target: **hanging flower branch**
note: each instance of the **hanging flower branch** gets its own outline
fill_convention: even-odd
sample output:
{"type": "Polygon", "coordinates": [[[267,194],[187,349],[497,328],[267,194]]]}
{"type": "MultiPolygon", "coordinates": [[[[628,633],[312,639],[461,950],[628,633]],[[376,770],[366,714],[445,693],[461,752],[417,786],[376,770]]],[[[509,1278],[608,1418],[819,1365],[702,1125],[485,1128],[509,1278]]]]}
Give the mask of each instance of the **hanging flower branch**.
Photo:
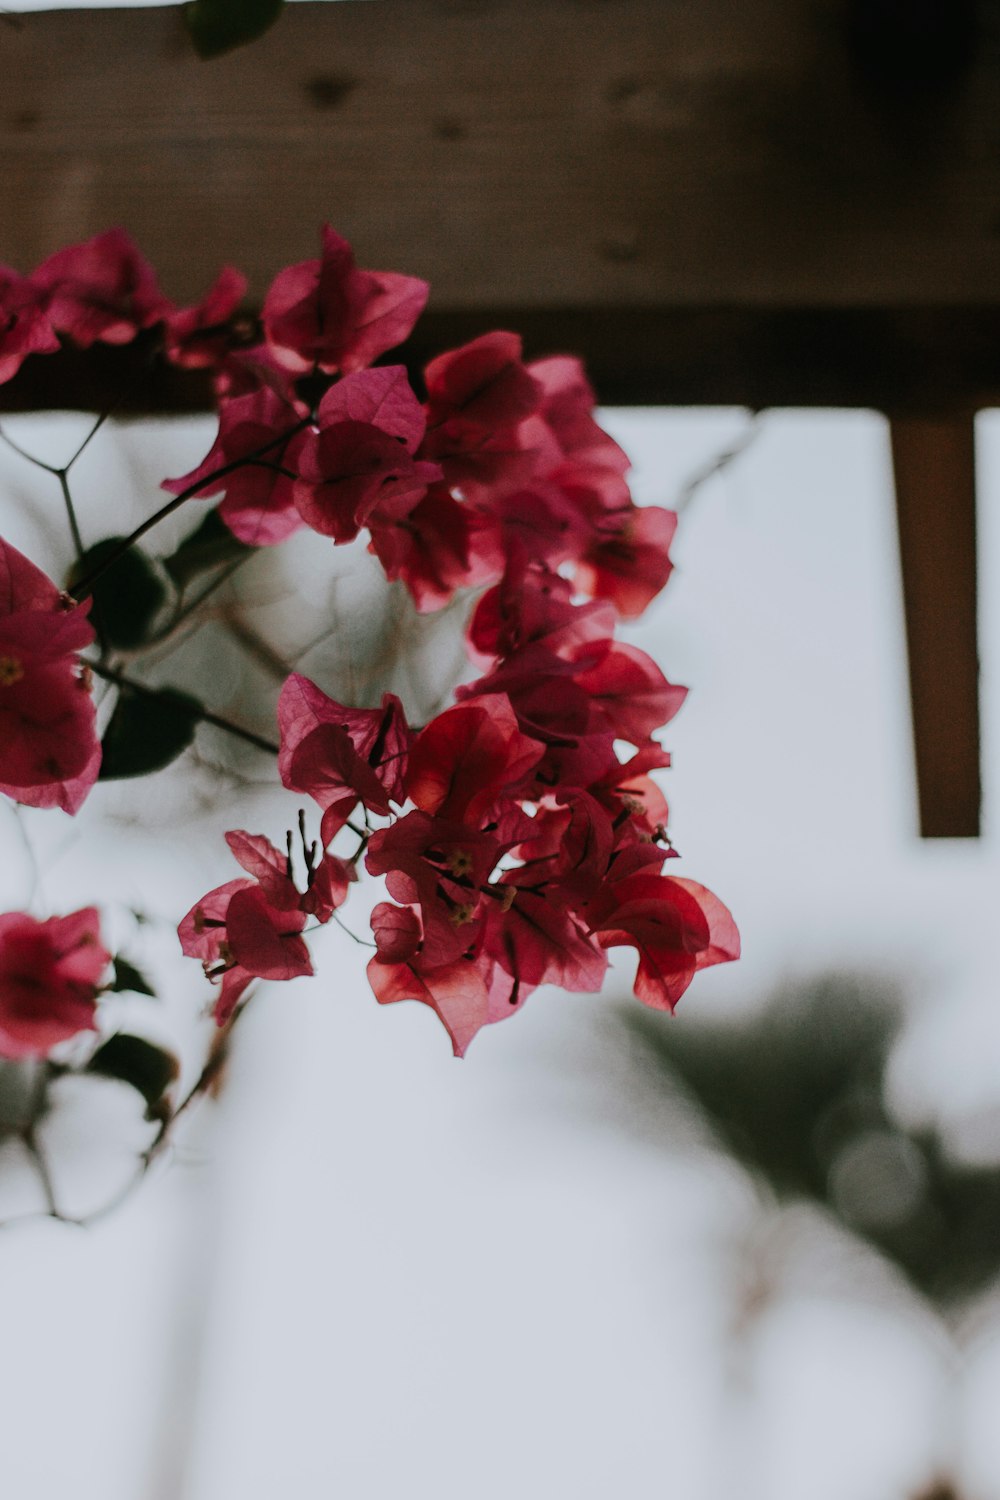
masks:
{"type": "MultiPolygon", "coordinates": [[[[668,580],[675,514],[631,501],[625,453],[593,420],[594,395],[576,358],[561,355],[526,363],[514,332],[491,332],[430,362],[419,394],[401,364],[376,363],[407,338],[427,299],[427,284],[407,275],[358,269],[349,244],[326,226],[320,256],[281,270],[267,292],[258,325],[240,310],[247,283],[228,266],[199,305],[176,309],[159,290],[154,271],[121,229],[57,253],[28,277],[0,269],[0,380],[11,379],[24,359],[71,346],[155,339],[159,359],[212,372],[219,431],[201,464],[162,485],[170,498],[130,534],[83,549],[65,467],[42,465],[59,479],[77,557],[64,591],[10,545],[0,540],[0,791],[20,803],[76,814],[96,780],[155,771],[183,752],[205,720],[275,756],[282,786],[316,805],[319,835],[311,838],[300,807],[281,849],[261,835],[233,829],[226,838],[240,874],[198,899],[179,924],[180,943],[216,987],[215,1020],[229,1027],[255,980],[287,980],[313,971],[306,933],[333,920],[362,872],[384,877],[388,899],[374,907],[368,979],[379,1002],[418,999],[437,1012],[460,1056],[480,1028],[512,1016],[540,984],[596,992],[613,947],[637,949],[636,995],[648,1006],[671,1011],[699,968],[738,957],[739,938],[728,910],[701,884],[671,874],[666,802],[652,774],[670,763],[655,737],[685,698],[644,652],[615,638],[617,619],[638,617],[668,580]],[[480,677],[456,689],[455,702],[423,724],[411,724],[398,696],[348,706],[298,672],[283,684],[275,741],[225,719],[192,693],[146,686],[121,664],[161,639],[166,580],[184,591],[306,527],[339,546],[363,535],[389,580],[401,580],[419,613],[441,610],[459,591],[478,590],[465,638],[480,677]],[[138,545],[168,514],[216,502],[170,556],[157,563],[138,545]],[[100,742],[92,694],[96,674],[118,697],[100,742]]],[[[64,917],[0,916],[0,1056],[49,1059],[64,1039],[100,1024],[100,995],[113,987],[95,910],[64,917]]],[[[182,611],[195,620],[211,582],[182,611]]]]}

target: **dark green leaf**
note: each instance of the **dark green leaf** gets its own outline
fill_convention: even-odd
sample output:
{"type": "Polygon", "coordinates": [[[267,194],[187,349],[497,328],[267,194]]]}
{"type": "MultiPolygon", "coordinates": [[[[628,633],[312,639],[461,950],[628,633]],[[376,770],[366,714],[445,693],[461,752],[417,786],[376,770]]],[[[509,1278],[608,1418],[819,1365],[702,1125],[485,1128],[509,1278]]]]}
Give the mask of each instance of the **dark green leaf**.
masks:
{"type": "Polygon", "coordinates": [[[179,588],[184,588],[196,575],[250,554],[257,550],[236,538],[220,517],[217,509],[211,509],[194,531],[182,541],[175,552],[163,561],[163,566],[179,588]]]}
{"type": "Polygon", "coordinates": [[[194,698],[172,689],[153,690],[141,693],[123,687],[103,738],[103,757],[98,779],[107,780],[145,775],[166,767],[190,745],[200,714],[200,706],[194,698]]]}
{"type": "Polygon", "coordinates": [[[113,960],[114,970],[114,981],[108,988],[113,992],[132,992],[148,996],[155,997],[156,992],[141,971],[118,954],[113,960]]]}
{"type": "MultiPolygon", "coordinates": [[[[92,588],[93,618],[107,644],[120,649],[134,649],[148,641],[154,620],[165,602],[167,590],[152,561],[134,545],[99,577],[92,588]]],[[[69,586],[97,570],[125,538],[108,536],[88,549],[70,572],[69,586]]]]}
{"type": "Polygon", "coordinates": [[[196,51],[204,59],[213,58],[259,37],[277,20],[284,6],[284,0],[191,0],[184,8],[184,20],[196,51]]]}
{"type": "Polygon", "coordinates": [[[119,1032],[102,1045],[87,1064],[87,1072],[123,1081],[135,1089],[146,1103],[146,1117],[151,1120],[165,1117],[169,1114],[164,1097],[179,1075],[179,1065],[175,1056],[167,1050],[140,1037],[119,1032]]]}

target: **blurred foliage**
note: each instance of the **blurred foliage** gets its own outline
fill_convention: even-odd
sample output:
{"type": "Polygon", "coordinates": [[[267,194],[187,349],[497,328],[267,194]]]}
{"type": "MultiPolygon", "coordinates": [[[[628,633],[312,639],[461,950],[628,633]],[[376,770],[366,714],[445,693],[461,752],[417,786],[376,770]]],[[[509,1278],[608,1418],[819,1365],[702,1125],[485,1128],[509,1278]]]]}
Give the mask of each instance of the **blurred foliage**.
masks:
{"type": "Polygon", "coordinates": [[[969,1165],[954,1158],[936,1127],[912,1128],[894,1116],[886,1101],[886,1072],[902,1017],[899,995],[877,980],[834,974],[779,991],[764,1008],[723,1028],[664,1022],[660,1016],[630,1010],[623,1018],[659,1086],[679,1093],[710,1129],[718,1145],[781,1202],[804,1201],[818,1207],[896,1266],[917,1292],[943,1311],[983,1290],[1000,1275],[1000,1164],[969,1165]]]}
{"type": "Polygon", "coordinates": [[[189,695],[173,689],[144,689],[138,692],[130,687],[120,689],[116,706],[102,738],[103,755],[99,775],[99,781],[146,775],[167,766],[191,744],[200,714],[200,705],[189,695]]]}
{"type": "Polygon", "coordinates": [[[112,983],[106,987],[113,993],[131,992],[149,997],[155,998],[156,992],[150,982],[140,970],[119,954],[113,958],[114,978],[112,983]]]}
{"type": "Polygon", "coordinates": [[[222,519],[216,507],[208,511],[196,527],[183,538],[171,555],[162,559],[162,566],[181,590],[201,574],[218,566],[246,559],[258,550],[236,538],[222,519]]]}
{"type": "Polygon", "coordinates": [[[179,1062],[172,1052],[141,1037],[125,1033],[117,1033],[109,1038],[93,1055],[86,1066],[88,1072],[124,1082],[141,1094],[146,1106],[146,1119],[150,1121],[167,1120],[171,1112],[167,1095],[179,1077],[179,1062]]]}
{"type": "Polygon", "coordinates": [[[111,536],[98,542],[84,552],[71,570],[67,582],[69,589],[101,568],[107,569],[95,580],[92,589],[94,619],[106,645],[123,650],[134,650],[150,640],[156,618],[166,601],[167,590],[155,564],[136,546],[107,566],[107,559],[113,557],[125,539],[120,536],[111,536]]]}

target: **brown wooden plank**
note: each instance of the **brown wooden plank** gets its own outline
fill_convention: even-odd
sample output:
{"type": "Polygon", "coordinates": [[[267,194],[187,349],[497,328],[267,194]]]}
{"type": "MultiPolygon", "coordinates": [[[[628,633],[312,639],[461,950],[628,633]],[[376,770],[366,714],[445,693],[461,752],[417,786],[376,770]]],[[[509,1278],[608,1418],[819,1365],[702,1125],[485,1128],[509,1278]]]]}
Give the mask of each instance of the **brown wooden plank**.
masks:
{"type": "MultiPolygon", "coordinates": [[[[196,59],[182,34],[178,8],[34,13],[0,25],[0,260],[27,270],[54,249],[121,221],[134,233],[179,301],[197,296],[227,258],[247,269],[257,300],[279,266],[316,253],[317,225],[327,217],[354,241],[363,262],[428,276],[434,293],[412,360],[497,325],[521,330],[533,354],[568,347],[585,354],[603,399],[616,402],[872,405],[888,408],[985,405],[1000,400],[1000,252],[994,185],[1000,140],[998,43],[988,38],[952,94],[880,98],[861,77],[842,39],[842,0],[698,0],[344,0],[339,4],[295,4],[261,42],[207,64],[196,59]]],[[[56,383],[62,404],[102,405],[106,360],[37,368],[0,397],[6,407],[49,403],[56,383]]],[[[172,408],[201,400],[197,383],[165,382],[151,391],[126,380],[134,407],[172,408]]]]}
{"type": "MultiPolygon", "coordinates": [[[[489,305],[463,311],[427,310],[407,345],[390,356],[407,362],[416,378],[427,359],[492,328],[512,328],[523,334],[529,356],[572,350],[584,357],[601,401],[608,405],[702,405],[862,407],[935,411],[1000,404],[1000,308],[859,309],[621,308],[546,309],[489,305]]],[[[143,350],[96,347],[83,355],[79,350],[29,359],[12,382],[0,386],[0,411],[70,407],[138,413],[166,413],[202,409],[211,402],[207,381],[175,371],[150,374],[143,350]]]]}
{"type": "Polygon", "coordinates": [[[973,416],[968,413],[935,418],[896,418],[890,422],[902,570],[921,834],[925,837],[978,837],[980,826],[980,799],[974,436],[973,416]]]}
{"type": "Polygon", "coordinates": [[[997,306],[1000,299],[996,169],[1000,140],[997,43],[988,36],[957,93],[888,103],[861,86],[842,37],[843,0],[698,0],[345,0],[292,6],[264,40],[208,64],[198,61],[182,36],[179,7],[37,13],[0,27],[0,194],[0,259],[26,268],[57,247],[119,221],[135,232],[177,298],[196,296],[227,257],[246,266],[258,295],[278,266],[315,252],[317,223],[328,217],[356,243],[363,260],[429,277],[438,309],[713,307],[767,308],[997,306]]]}

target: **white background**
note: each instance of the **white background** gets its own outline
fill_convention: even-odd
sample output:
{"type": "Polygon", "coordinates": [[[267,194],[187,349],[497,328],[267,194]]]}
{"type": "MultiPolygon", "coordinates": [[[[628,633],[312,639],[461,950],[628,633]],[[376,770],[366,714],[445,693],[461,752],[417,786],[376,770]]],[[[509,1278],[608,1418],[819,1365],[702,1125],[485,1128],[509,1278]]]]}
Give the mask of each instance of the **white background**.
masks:
{"type": "MultiPolygon", "coordinates": [[[[459,1064],[434,1016],[416,1004],[379,1009],[363,983],[363,952],[331,929],[316,948],[317,979],[263,989],[242,1026],[227,1092],[184,1130],[176,1161],[113,1218],[85,1231],[43,1222],[0,1235],[5,1491],[24,1500],[263,1500],[285,1493],[305,1500],[545,1496],[775,1500],[903,1500],[956,1450],[972,1500],[1000,1494],[1000,1449],[990,1427],[996,1346],[983,1343],[949,1395],[944,1339],[849,1262],[830,1272],[825,1238],[808,1217],[766,1228],[742,1179],[691,1151],[674,1151],[660,1119],[641,1120],[627,1048],[607,1018],[628,989],[627,971],[602,1000],[541,992],[513,1022],[486,1030],[459,1064]],[[748,1317],[751,1337],[737,1347],[728,1332],[748,1317]]],[[[1000,422],[979,419],[985,835],[977,844],[917,840],[886,424],[874,413],[769,413],[743,456],[699,491],[681,522],[675,576],[635,636],[692,694],[665,738],[676,759],[666,781],[683,873],[706,882],[734,909],[745,939],[744,960],[700,976],[669,1025],[751,1009],[778,981],[836,967],[901,975],[913,1010],[893,1081],[903,1110],[957,1122],[997,1103],[1000,1068],[993,934],[999,881],[996,804],[1000,422]]],[[[141,791],[100,786],[75,824],[52,813],[24,818],[42,862],[36,906],[130,899],[173,919],[230,870],[220,830],[243,825],[279,838],[289,807],[265,793],[204,810],[202,840],[157,813],[156,782],[141,791]]],[[[112,504],[117,527],[156,505],[150,474],[184,472],[206,449],[212,424],[134,430],[81,460],[78,497],[87,528],[112,504]]],[[[668,504],[691,472],[745,430],[743,412],[607,412],[606,423],[634,457],[637,499],[668,504]]],[[[54,570],[60,549],[58,495],[43,475],[2,454],[5,534],[54,570]]],[[[197,965],[174,958],[169,930],[146,933],[168,1002],[145,1012],[166,1035],[206,999],[197,965]]],[[[21,418],[3,426],[44,456],[72,452],[78,419],[21,418]]],[[[24,903],[30,871],[12,835],[0,892],[8,907],[24,903]]],[[[68,1192],[87,1132],[57,1146],[68,1192]]]]}

